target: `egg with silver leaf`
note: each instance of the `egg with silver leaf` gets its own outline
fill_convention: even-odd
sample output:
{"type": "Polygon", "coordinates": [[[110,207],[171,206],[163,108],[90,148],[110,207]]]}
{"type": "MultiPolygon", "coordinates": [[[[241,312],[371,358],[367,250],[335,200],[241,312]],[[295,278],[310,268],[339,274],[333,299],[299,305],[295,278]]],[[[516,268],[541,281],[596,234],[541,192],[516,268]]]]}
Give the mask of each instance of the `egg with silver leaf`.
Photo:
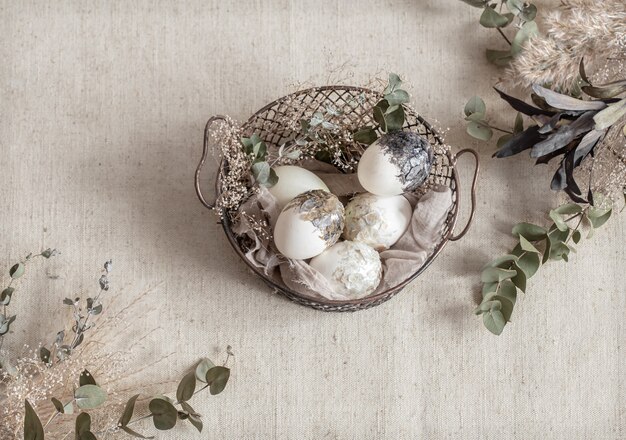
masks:
{"type": "Polygon", "coordinates": [[[427,180],[434,158],[433,150],[427,139],[415,132],[403,131],[393,131],[382,136],[368,147],[364,152],[359,162],[357,172],[359,182],[367,192],[381,196],[391,196],[413,191],[427,180]]]}
{"type": "Polygon", "coordinates": [[[335,194],[326,191],[317,189],[300,194],[291,200],[283,209],[278,217],[274,229],[274,243],[279,252],[287,258],[302,260],[315,257],[337,242],[342,232],[344,225],[344,207],[335,194]]]}

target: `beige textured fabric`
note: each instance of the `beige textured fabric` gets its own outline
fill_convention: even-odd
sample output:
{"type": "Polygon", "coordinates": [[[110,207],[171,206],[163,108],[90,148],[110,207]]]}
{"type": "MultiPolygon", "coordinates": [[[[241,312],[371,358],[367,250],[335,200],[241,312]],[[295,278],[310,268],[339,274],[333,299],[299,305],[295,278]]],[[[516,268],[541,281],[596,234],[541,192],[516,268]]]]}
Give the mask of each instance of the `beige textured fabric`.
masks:
{"type": "MultiPolygon", "coordinates": [[[[513,242],[508,231],[516,221],[537,220],[558,200],[547,190],[551,172],[546,166],[534,167],[526,156],[503,160],[489,159],[493,147],[472,141],[465,135],[461,115],[465,100],[475,94],[487,97],[489,114],[496,124],[509,124],[512,115],[489,88],[499,73],[484,61],[484,47],[501,45],[495,32],[478,27],[479,11],[455,0],[216,1],[5,1],[0,6],[0,74],[2,113],[0,120],[0,259],[3,267],[40,246],[58,246],[64,253],[24,281],[22,295],[13,297],[17,315],[12,344],[35,343],[55,330],[66,312],[59,305],[64,296],[91,289],[103,260],[114,258],[111,293],[129,300],[148,286],[157,286],[149,298],[159,313],[136,321],[137,334],[160,327],[141,343],[145,354],[130,359],[129,371],[144,365],[147,359],[175,354],[151,370],[157,378],[176,377],[202,354],[217,358],[220,348],[231,343],[236,354],[231,383],[221,396],[195,397],[194,404],[205,416],[205,431],[199,438],[190,427],[157,435],[162,439],[626,439],[626,279],[625,216],[614,219],[589,242],[585,242],[569,264],[550,264],[531,280],[529,292],[520,298],[512,322],[501,337],[491,336],[472,313],[479,292],[479,269],[490,257],[506,252],[513,242]],[[225,113],[240,119],[287,91],[290,83],[312,78],[325,82],[330,70],[343,63],[355,72],[350,82],[364,81],[370,73],[390,69],[406,76],[412,84],[415,105],[423,114],[449,128],[446,139],[457,148],[474,146],[484,159],[475,224],[463,241],[449,244],[432,266],[395,299],[372,310],[350,314],[326,314],[283,300],[252,275],[231,250],[215,218],[198,203],[193,192],[193,172],[200,152],[203,125],[212,114],[225,113]]],[[[461,166],[465,183],[470,175],[464,157],[461,166]]]]}

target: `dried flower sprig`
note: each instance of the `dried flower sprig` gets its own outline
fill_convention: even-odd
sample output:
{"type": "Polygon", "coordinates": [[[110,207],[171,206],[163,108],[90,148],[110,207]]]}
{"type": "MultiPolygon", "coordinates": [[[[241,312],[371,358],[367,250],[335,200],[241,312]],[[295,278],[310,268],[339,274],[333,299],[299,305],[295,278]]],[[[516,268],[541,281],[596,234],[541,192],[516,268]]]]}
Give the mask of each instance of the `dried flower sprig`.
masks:
{"type": "MultiPolygon", "coordinates": [[[[27,265],[34,259],[40,257],[47,259],[58,254],[58,250],[49,248],[39,253],[34,255],[30,253],[21,261],[13,265],[9,270],[9,275],[10,279],[7,286],[0,294],[0,301],[3,311],[0,315],[0,350],[2,350],[5,336],[10,330],[10,326],[16,319],[15,315],[9,316],[9,306],[16,289],[16,283],[25,273],[27,265]]],[[[0,369],[6,369],[9,359],[3,359],[0,355],[0,369]]]]}
{"type": "Polygon", "coordinates": [[[482,315],[484,326],[495,335],[501,334],[507,323],[511,321],[511,317],[518,293],[527,291],[527,280],[535,275],[541,265],[551,261],[569,261],[570,252],[574,250],[573,244],[577,244],[581,241],[583,230],[588,230],[587,238],[591,238],[595,230],[605,224],[612,214],[612,208],[609,200],[597,194],[595,198],[598,206],[594,207],[589,205],[584,208],[577,204],[567,203],[549,212],[549,217],[554,223],[547,229],[538,225],[527,223],[519,223],[513,227],[512,234],[518,237],[519,242],[509,254],[496,258],[483,268],[481,276],[483,299],[475,311],[475,315],[482,315]]]}
{"type": "Polygon", "coordinates": [[[623,71],[626,54],[626,3],[622,0],[563,0],[559,9],[547,15],[545,22],[546,36],[539,36],[529,40],[524,51],[513,62],[507,76],[513,83],[524,87],[530,84],[550,84],[552,88],[568,94],[577,91],[579,78],[577,68],[583,57],[594,70],[603,69],[608,59],[617,65],[615,71],[623,71]]]}

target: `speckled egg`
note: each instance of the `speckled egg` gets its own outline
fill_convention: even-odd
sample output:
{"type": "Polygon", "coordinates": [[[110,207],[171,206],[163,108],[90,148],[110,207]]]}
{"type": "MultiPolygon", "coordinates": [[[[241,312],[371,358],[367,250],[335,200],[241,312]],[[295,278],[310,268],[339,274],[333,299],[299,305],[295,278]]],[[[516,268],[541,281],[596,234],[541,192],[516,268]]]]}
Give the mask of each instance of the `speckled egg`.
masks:
{"type": "Polygon", "coordinates": [[[365,297],[374,292],[381,280],[382,274],[382,266],[378,252],[364,243],[349,241],[343,241],[336,244],[311,260],[310,265],[326,278],[334,292],[344,296],[348,299],[356,299],[365,297]]]}
{"type": "Polygon", "coordinates": [[[323,190],[313,190],[298,195],[285,206],[277,219],[274,229],[274,242],[278,251],[286,257],[292,259],[308,259],[318,255],[338,241],[344,226],[344,207],[335,195],[323,190]]]}
{"type": "Polygon", "coordinates": [[[416,189],[425,182],[429,175],[434,157],[432,147],[426,139],[417,133],[405,131],[395,131],[382,136],[365,150],[359,162],[357,173],[359,181],[365,190],[376,195],[386,196],[399,195],[405,192],[412,191],[416,189]]]}
{"type": "Polygon", "coordinates": [[[313,173],[301,167],[295,166],[287,165],[273,168],[278,177],[278,182],[268,190],[277,200],[278,205],[282,208],[290,201],[298,195],[307,191],[318,189],[329,191],[325,183],[317,176],[313,173]]]}
{"type": "Polygon", "coordinates": [[[406,230],[410,222],[413,212],[410,204],[405,197],[400,195],[384,197],[368,193],[363,193],[353,198],[345,208],[345,223],[343,236],[346,239],[365,243],[379,251],[387,249],[397,242],[406,230]]]}

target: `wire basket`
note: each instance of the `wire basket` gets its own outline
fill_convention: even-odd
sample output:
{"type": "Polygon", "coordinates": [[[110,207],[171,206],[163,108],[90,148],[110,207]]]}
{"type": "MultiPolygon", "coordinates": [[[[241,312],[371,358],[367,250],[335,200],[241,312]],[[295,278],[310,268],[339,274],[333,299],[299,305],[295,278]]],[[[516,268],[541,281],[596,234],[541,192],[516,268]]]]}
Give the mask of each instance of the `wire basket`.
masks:
{"type": "MultiPolygon", "coordinates": [[[[453,204],[443,227],[441,240],[427,257],[426,261],[401,283],[394,287],[363,298],[351,300],[330,300],[306,295],[295,291],[268,276],[246,259],[242,241],[232,230],[232,224],[228,215],[223,216],[221,223],[230,244],[242,260],[275,291],[300,304],[324,311],[355,311],[369,308],[380,304],[390,299],[417,277],[429,266],[449,241],[457,241],[466,234],[472,222],[476,205],[475,190],[479,167],[479,157],[473,149],[464,149],[453,155],[444,147],[443,140],[433,127],[408,105],[405,109],[406,120],[403,129],[417,132],[429,141],[435,152],[435,158],[427,183],[445,185],[451,189],[453,204]],[[471,186],[471,208],[466,225],[458,234],[454,233],[459,211],[459,197],[460,183],[456,167],[458,158],[465,154],[472,154],[476,160],[471,186]]],[[[304,118],[329,105],[339,110],[346,120],[342,122],[351,128],[374,124],[371,109],[381,97],[380,93],[365,88],[350,86],[325,86],[302,90],[272,102],[256,112],[242,127],[245,137],[255,133],[263,139],[269,148],[277,148],[284,143],[290,141],[292,133],[286,132],[283,127],[284,117],[304,118]],[[296,102],[301,111],[294,113],[292,105],[296,102]]],[[[214,205],[206,200],[200,186],[200,174],[209,152],[209,136],[212,124],[216,121],[226,119],[222,116],[214,116],[208,120],[205,128],[203,153],[195,175],[195,190],[202,204],[209,209],[213,209],[214,205]]],[[[220,179],[227,170],[227,164],[222,160],[216,180],[216,193],[220,193],[220,179]]]]}

